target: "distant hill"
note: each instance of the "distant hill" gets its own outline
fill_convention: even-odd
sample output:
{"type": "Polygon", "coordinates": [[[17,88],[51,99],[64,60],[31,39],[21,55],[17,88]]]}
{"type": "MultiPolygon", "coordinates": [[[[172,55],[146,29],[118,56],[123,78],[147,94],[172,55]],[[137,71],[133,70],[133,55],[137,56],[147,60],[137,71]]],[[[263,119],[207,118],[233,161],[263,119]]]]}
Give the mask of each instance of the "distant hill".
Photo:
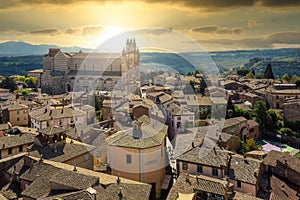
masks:
{"type": "MultiPolygon", "coordinates": [[[[194,52],[180,54],[172,53],[144,52],[141,53],[141,70],[144,72],[158,71],[160,70],[164,71],[168,70],[185,74],[195,71],[195,67],[180,55],[185,55],[190,58],[189,60],[196,59],[203,69],[209,69],[215,64],[223,75],[234,74],[239,69],[253,69],[258,73],[262,73],[265,67],[269,62],[272,66],[275,77],[280,77],[282,74],[287,73],[291,75],[296,74],[300,75],[300,48],[287,48],[285,49],[267,49],[255,50],[221,51],[207,52],[211,59],[208,59],[207,54],[194,52]]],[[[61,47],[54,45],[40,44],[42,45],[34,45],[23,42],[7,42],[3,43],[0,43],[0,75],[26,74],[26,71],[36,69],[42,68],[42,55],[47,53],[49,48],[60,48],[65,52],[75,52],[81,50],[85,52],[90,52],[93,50],[79,47],[61,47]]]]}
{"type": "Polygon", "coordinates": [[[54,45],[49,45],[45,44],[35,45],[23,42],[19,42],[12,41],[8,42],[0,43],[0,56],[16,56],[35,55],[42,55],[47,53],[49,48],[60,48],[64,51],[69,52],[76,52],[80,50],[88,52],[91,51],[90,49],[78,47],[77,46],[71,47],[61,47],[54,45]]]}

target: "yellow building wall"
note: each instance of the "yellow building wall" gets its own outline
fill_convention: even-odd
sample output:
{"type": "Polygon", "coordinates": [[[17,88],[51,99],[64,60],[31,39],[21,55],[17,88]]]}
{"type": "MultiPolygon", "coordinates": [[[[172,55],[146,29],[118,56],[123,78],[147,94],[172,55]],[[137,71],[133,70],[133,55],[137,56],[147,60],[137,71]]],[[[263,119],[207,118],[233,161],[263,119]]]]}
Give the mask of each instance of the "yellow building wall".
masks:
{"type": "Polygon", "coordinates": [[[27,126],[28,124],[28,110],[26,109],[23,110],[16,110],[9,111],[9,122],[14,126],[27,126]],[[19,121],[16,119],[19,118],[19,121]],[[19,115],[18,112],[18,111],[19,111],[19,115]]]}
{"type": "Polygon", "coordinates": [[[7,149],[2,149],[1,152],[1,159],[11,156],[16,155],[20,153],[24,152],[26,152],[26,148],[29,146],[26,144],[24,146],[23,144],[22,151],[20,152],[19,150],[19,146],[12,147],[12,152],[11,154],[7,154],[9,153],[8,147],[7,149]]]}

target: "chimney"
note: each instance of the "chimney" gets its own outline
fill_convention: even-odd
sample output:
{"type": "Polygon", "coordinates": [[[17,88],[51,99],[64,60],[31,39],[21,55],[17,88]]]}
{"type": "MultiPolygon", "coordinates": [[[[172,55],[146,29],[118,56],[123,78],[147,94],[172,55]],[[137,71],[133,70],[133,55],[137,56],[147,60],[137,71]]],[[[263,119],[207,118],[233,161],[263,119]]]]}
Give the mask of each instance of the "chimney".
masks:
{"type": "Polygon", "coordinates": [[[74,166],[73,171],[76,172],[77,172],[76,164],[74,164],[74,166]]]}
{"type": "Polygon", "coordinates": [[[41,156],[39,160],[39,163],[42,163],[43,161],[43,154],[41,154],[41,156]]]}
{"type": "Polygon", "coordinates": [[[117,184],[117,186],[118,184],[119,186],[121,181],[119,175],[120,177],[120,173],[118,173],[117,184]]]}
{"type": "Polygon", "coordinates": [[[119,200],[122,200],[123,198],[122,187],[120,186],[119,190],[120,188],[120,190],[118,194],[119,200]]]}
{"type": "Polygon", "coordinates": [[[142,138],[142,134],[141,125],[143,123],[136,121],[133,128],[133,137],[134,139],[138,139],[142,138]]]}

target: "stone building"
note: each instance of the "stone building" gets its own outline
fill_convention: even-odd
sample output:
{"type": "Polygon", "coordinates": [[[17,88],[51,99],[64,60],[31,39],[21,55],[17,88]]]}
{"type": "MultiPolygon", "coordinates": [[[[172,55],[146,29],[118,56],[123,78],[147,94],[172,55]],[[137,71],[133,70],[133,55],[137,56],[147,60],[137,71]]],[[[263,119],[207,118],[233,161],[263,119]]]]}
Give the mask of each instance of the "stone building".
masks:
{"type": "Polygon", "coordinates": [[[116,175],[120,174],[121,177],[150,184],[152,185],[151,199],[158,198],[161,194],[161,188],[165,174],[166,159],[167,157],[165,151],[167,131],[167,126],[146,116],[141,116],[136,122],[133,128],[118,132],[107,138],[108,146],[107,155],[108,162],[111,169],[111,174],[116,175]]]}
{"type": "Polygon", "coordinates": [[[300,99],[290,99],[292,100],[287,100],[283,105],[283,111],[284,117],[286,120],[293,121],[300,121],[300,99]]]}
{"type": "Polygon", "coordinates": [[[131,39],[126,41],[126,47],[124,48],[122,53],[84,53],[80,51],[75,53],[70,53],[63,52],[59,49],[49,49],[49,53],[43,56],[43,73],[41,78],[42,86],[42,91],[49,94],[59,94],[70,91],[89,91],[97,89],[102,90],[111,90],[117,87],[119,89],[126,92],[129,91],[134,91],[140,85],[140,72],[139,68],[140,60],[140,54],[134,39],[131,39]]]}

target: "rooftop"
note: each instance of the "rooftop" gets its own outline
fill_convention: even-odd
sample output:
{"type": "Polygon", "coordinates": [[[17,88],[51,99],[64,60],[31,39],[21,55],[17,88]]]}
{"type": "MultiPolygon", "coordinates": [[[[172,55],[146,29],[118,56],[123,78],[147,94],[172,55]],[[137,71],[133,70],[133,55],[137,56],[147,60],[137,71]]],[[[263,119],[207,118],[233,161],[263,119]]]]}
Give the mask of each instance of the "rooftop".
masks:
{"type": "Polygon", "coordinates": [[[294,157],[287,153],[277,151],[273,150],[271,150],[266,156],[263,161],[264,165],[273,166],[271,167],[276,167],[278,163],[279,162],[283,164],[285,164],[292,169],[299,173],[300,173],[300,160],[294,157]]]}
{"type": "Polygon", "coordinates": [[[257,182],[257,178],[260,173],[260,169],[262,161],[256,159],[250,158],[244,158],[243,156],[239,155],[233,155],[231,159],[229,169],[228,176],[232,179],[251,184],[255,185],[257,182]]]}
{"type": "Polygon", "coordinates": [[[0,137],[0,148],[2,149],[4,146],[4,150],[5,149],[12,147],[15,147],[26,144],[32,144],[34,141],[35,135],[34,135],[30,133],[20,133],[22,134],[15,135],[11,135],[3,137],[0,137]]]}
{"type": "Polygon", "coordinates": [[[227,166],[227,157],[231,152],[224,150],[220,150],[212,148],[213,149],[207,148],[196,147],[192,149],[181,155],[176,159],[182,161],[183,161],[210,166],[221,168],[219,167],[223,166],[227,166]]]}
{"type": "Polygon", "coordinates": [[[143,149],[144,148],[148,148],[161,145],[165,138],[167,134],[167,126],[160,122],[153,119],[151,119],[145,116],[143,116],[138,119],[141,123],[140,129],[141,133],[141,137],[139,138],[135,138],[134,135],[134,129],[132,128],[123,131],[119,131],[116,133],[107,138],[108,145],[115,146],[126,147],[143,149]]]}
{"type": "Polygon", "coordinates": [[[192,175],[182,172],[168,194],[167,200],[175,200],[179,195],[180,194],[192,194],[197,190],[220,195],[225,195],[225,193],[230,191],[233,185],[233,184],[229,183],[226,181],[201,175],[196,176],[192,175]]]}

